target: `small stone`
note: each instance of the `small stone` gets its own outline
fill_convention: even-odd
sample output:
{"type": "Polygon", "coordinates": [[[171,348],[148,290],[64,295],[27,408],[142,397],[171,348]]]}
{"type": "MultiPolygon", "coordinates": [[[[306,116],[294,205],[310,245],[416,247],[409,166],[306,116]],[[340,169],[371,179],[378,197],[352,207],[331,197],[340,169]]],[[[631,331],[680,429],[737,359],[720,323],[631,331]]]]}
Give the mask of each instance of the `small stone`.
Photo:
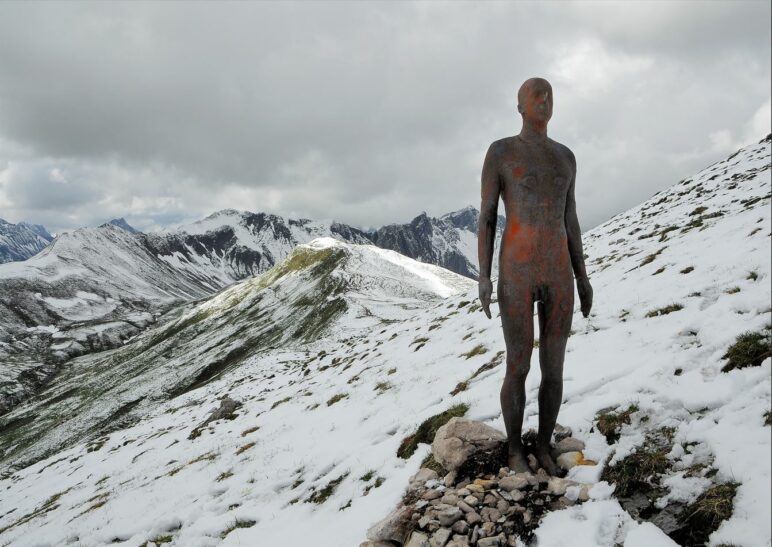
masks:
{"type": "Polygon", "coordinates": [[[495,532],[495,524],[492,522],[484,522],[481,526],[481,536],[486,537],[493,535],[495,532]]]}
{"type": "Polygon", "coordinates": [[[474,508],[468,504],[463,500],[458,500],[457,505],[460,509],[466,513],[473,512],[474,508]]]}
{"type": "Polygon", "coordinates": [[[441,499],[442,503],[444,503],[452,505],[456,505],[459,500],[459,497],[455,494],[445,494],[441,499]]]}
{"type": "Polygon", "coordinates": [[[471,494],[471,491],[464,487],[462,488],[458,488],[456,492],[458,496],[463,497],[467,496],[471,494]]]}
{"type": "Polygon", "coordinates": [[[549,476],[544,469],[540,468],[539,469],[536,475],[536,478],[539,485],[545,485],[549,482],[550,478],[550,474],[549,476]]]}
{"type": "Polygon", "coordinates": [[[568,507],[573,506],[575,502],[565,496],[561,496],[553,505],[555,505],[557,509],[564,509],[568,507]]]}
{"type": "Polygon", "coordinates": [[[419,532],[414,531],[411,535],[404,547],[431,547],[429,541],[428,537],[424,534],[419,532]]]}
{"type": "Polygon", "coordinates": [[[423,493],[421,497],[421,498],[425,500],[433,500],[441,497],[442,493],[436,490],[430,489],[423,493]]]}
{"type": "Polygon", "coordinates": [[[425,515],[418,520],[418,524],[419,528],[424,529],[432,519],[432,516],[426,515],[425,515]]]}
{"type": "Polygon", "coordinates": [[[479,484],[475,483],[473,483],[466,486],[466,488],[472,493],[484,493],[485,490],[484,487],[479,484]]]}
{"type": "Polygon", "coordinates": [[[435,520],[431,520],[433,521],[430,521],[426,528],[428,532],[432,533],[439,529],[441,525],[440,525],[439,521],[435,520]]]}
{"type": "Polygon", "coordinates": [[[438,429],[432,443],[432,452],[434,459],[448,471],[457,470],[469,457],[478,452],[498,449],[507,439],[506,434],[484,423],[458,417],[453,417],[448,422],[438,429]]]}
{"type": "Polygon", "coordinates": [[[476,543],[480,536],[480,528],[479,526],[475,526],[472,531],[472,533],[470,539],[471,543],[474,544],[476,543]]]}
{"type": "Polygon", "coordinates": [[[465,518],[466,522],[470,525],[473,525],[482,521],[480,514],[475,511],[471,511],[471,512],[466,513],[465,518]]]}
{"type": "Polygon", "coordinates": [[[465,502],[469,505],[473,507],[476,506],[479,502],[478,498],[472,495],[468,495],[462,500],[465,502]]]}
{"type": "Polygon", "coordinates": [[[452,527],[452,531],[458,534],[466,535],[469,528],[469,524],[465,520],[461,519],[454,523],[452,527]]]}
{"type": "Polygon", "coordinates": [[[486,523],[494,522],[501,517],[501,513],[497,509],[489,507],[485,507],[480,511],[481,516],[486,523]]]}
{"type": "Polygon", "coordinates": [[[502,478],[499,482],[499,488],[508,492],[521,489],[527,487],[529,484],[528,480],[524,477],[516,475],[512,475],[502,478]]]}
{"type": "Polygon", "coordinates": [[[496,507],[499,512],[503,514],[509,509],[510,505],[504,500],[499,500],[497,503],[496,507]]]}
{"type": "Polygon", "coordinates": [[[411,517],[412,522],[413,521],[417,521],[422,517],[421,513],[417,512],[414,512],[411,517]]]}
{"type": "Polygon", "coordinates": [[[479,539],[477,543],[477,547],[498,547],[501,545],[499,536],[495,536],[491,537],[487,537],[479,539]]]}
{"type": "Polygon", "coordinates": [[[448,547],[469,547],[469,543],[466,537],[460,537],[456,538],[454,535],[454,539],[445,546],[448,547]]]}
{"type": "Polygon", "coordinates": [[[471,480],[468,479],[464,479],[456,485],[458,489],[459,488],[463,488],[467,486],[467,485],[471,483],[471,480]]]}
{"type": "Polygon", "coordinates": [[[556,423],[554,430],[554,434],[555,442],[558,443],[564,439],[572,436],[572,430],[570,427],[566,427],[556,423]]]}
{"type": "Polygon", "coordinates": [[[514,490],[510,493],[512,500],[512,501],[517,502],[522,500],[525,496],[525,495],[522,491],[518,490],[514,490]]]}
{"type": "Polygon", "coordinates": [[[506,476],[510,473],[510,469],[507,467],[501,467],[499,470],[498,474],[499,478],[502,478],[506,476]]]}
{"type": "Polygon", "coordinates": [[[569,437],[562,440],[555,445],[554,452],[558,455],[568,452],[575,451],[582,451],[585,447],[585,443],[579,439],[571,437],[569,437]]]}
{"type": "Polygon", "coordinates": [[[564,469],[568,470],[578,465],[597,465],[596,461],[585,459],[582,451],[573,451],[561,454],[557,459],[557,464],[564,469]]]}
{"type": "Polygon", "coordinates": [[[451,535],[451,530],[447,528],[441,528],[434,533],[429,541],[430,547],[444,547],[448,541],[451,535]]]}
{"type": "Polygon", "coordinates": [[[483,500],[483,504],[493,507],[497,504],[498,498],[495,496],[491,494],[486,494],[483,500]]]}
{"type": "Polygon", "coordinates": [[[418,486],[423,485],[426,481],[439,478],[437,472],[431,469],[427,468],[420,468],[417,473],[412,476],[409,480],[410,483],[418,486]]]}
{"type": "Polygon", "coordinates": [[[457,477],[457,471],[454,470],[447,473],[444,478],[443,481],[446,487],[450,487],[454,485],[457,477]]]}
{"type": "Polygon", "coordinates": [[[563,496],[566,492],[566,490],[570,483],[564,479],[557,477],[550,477],[547,486],[547,490],[549,494],[559,496],[563,496]]]}
{"type": "Polygon", "coordinates": [[[525,523],[529,523],[530,522],[532,518],[532,514],[530,510],[525,510],[522,515],[524,524],[525,523]]]}
{"type": "Polygon", "coordinates": [[[589,500],[589,492],[590,486],[585,484],[582,484],[577,499],[583,502],[589,500]]]}
{"type": "Polygon", "coordinates": [[[460,508],[453,506],[455,507],[450,507],[441,511],[437,514],[437,518],[442,526],[446,526],[448,527],[464,516],[460,508]]]}
{"type": "Polygon", "coordinates": [[[496,481],[491,480],[487,479],[475,479],[473,483],[474,484],[480,486],[485,490],[489,490],[493,488],[497,485],[496,481]]]}
{"type": "Polygon", "coordinates": [[[361,543],[359,547],[393,547],[394,543],[387,541],[383,541],[377,540],[379,541],[366,541],[361,543]]]}

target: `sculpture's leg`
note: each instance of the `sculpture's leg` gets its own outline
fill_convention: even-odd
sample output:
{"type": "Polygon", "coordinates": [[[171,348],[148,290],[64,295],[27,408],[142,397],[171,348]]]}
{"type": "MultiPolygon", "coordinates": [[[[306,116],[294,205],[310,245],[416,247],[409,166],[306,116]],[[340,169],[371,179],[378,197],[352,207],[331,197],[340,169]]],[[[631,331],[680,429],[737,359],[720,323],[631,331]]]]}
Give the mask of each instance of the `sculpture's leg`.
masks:
{"type": "Polygon", "coordinates": [[[524,472],[529,470],[528,464],[521,438],[523,417],[525,405],[525,382],[530,366],[530,362],[533,346],[533,297],[529,284],[512,278],[503,282],[500,277],[497,293],[506,348],[506,371],[500,395],[501,408],[508,438],[508,467],[517,472],[524,472]]]}
{"type": "Polygon", "coordinates": [[[539,409],[539,427],[536,448],[536,456],[541,466],[550,474],[555,475],[558,470],[550,455],[550,442],[562,401],[563,381],[563,368],[566,346],[573,318],[573,282],[566,287],[566,283],[549,285],[545,288],[543,301],[538,303],[540,333],[539,356],[542,377],[538,395],[539,409]]]}

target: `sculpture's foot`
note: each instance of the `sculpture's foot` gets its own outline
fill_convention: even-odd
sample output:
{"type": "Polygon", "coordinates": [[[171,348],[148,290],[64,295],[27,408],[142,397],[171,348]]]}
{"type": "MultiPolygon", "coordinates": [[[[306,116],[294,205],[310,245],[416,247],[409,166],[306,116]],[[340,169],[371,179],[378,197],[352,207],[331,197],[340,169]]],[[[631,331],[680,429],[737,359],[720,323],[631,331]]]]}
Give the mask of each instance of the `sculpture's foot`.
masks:
{"type": "Polygon", "coordinates": [[[535,450],[535,455],[539,463],[540,467],[544,469],[549,475],[554,476],[558,476],[558,469],[555,463],[550,454],[549,448],[540,448],[538,445],[535,450]]]}
{"type": "Polygon", "coordinates": [[[508,453],[508,466],[510,470],[516,473],[530,472],[527,459],[523,447],[514,448],[510,447],[508,453]]]}

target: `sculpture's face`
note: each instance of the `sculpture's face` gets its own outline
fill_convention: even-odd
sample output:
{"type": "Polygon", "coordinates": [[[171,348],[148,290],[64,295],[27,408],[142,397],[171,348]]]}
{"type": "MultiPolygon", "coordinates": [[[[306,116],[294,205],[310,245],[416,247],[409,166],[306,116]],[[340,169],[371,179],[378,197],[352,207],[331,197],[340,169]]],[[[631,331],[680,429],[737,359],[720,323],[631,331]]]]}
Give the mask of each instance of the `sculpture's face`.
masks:
{"type": "Polygon", "coordinates": [[[546,80],[539,78],[535,78],[525,82],[518,93],[519,109],[524,118],[534,121],[545,123],[549,121],[552,115],[553,107],[553,98],[551,85],[546,80]]]}

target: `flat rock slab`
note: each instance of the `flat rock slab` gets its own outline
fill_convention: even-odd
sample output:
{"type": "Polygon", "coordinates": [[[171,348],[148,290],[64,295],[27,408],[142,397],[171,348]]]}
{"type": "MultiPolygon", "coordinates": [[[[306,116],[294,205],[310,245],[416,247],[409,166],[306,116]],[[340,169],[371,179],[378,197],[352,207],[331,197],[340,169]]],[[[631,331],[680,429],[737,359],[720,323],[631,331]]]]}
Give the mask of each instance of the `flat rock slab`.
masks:
{"type": "Polygon", "coordinates": [[[506,435],[500,431],[481,422],[458,417],[454,417],[437,430],[432,446],[432,452],[435,460],[449,471],[456,471],[473,454],[479,451],[487,451],[494,450],[506,441],[506,435]]]}

